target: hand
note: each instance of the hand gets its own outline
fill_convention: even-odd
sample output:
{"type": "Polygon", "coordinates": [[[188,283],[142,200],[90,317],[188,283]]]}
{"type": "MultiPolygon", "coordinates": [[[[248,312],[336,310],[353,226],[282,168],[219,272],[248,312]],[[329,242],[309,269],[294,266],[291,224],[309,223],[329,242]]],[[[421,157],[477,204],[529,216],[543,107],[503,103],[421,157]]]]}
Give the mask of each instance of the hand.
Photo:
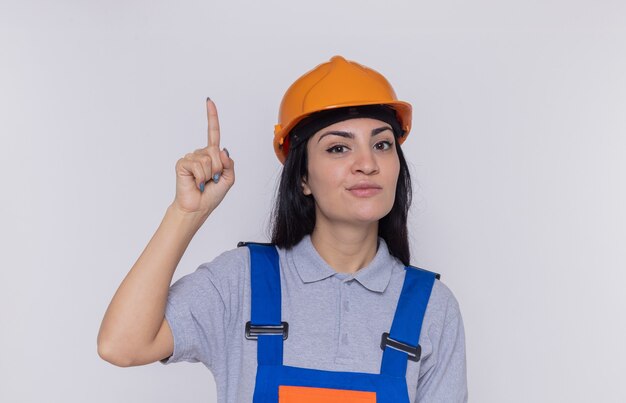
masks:
{"type": "Polygon", "coordinates": [[[230,157],[226,149],[220,150],[220,132],[217,111],[214,102],[207,98],[208,140],[208,146],[187,154],[176,162],[176,195],[173,206],[186,213],[195,213],[208,216],[220,203],[235,181],[234,162],[230,157]]]}

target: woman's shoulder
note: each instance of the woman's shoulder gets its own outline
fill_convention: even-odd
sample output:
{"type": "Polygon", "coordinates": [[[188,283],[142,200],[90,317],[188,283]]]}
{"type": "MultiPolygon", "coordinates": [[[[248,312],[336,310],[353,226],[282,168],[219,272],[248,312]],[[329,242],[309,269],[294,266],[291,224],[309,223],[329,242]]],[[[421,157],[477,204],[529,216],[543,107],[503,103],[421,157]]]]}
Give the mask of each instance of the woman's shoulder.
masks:
{"type": "Polygon", "coordinates": [[[459,304],[452,290],[443,282],[438,279],[434,282],[427,309],[432,321],[442,325],[444,325],[460,317],[460,311],[459,304]]]}
{"type": "Polygon", "coordinates": [[[235,247],[221,253],[209,261],[200,264],[196,271],[201,275],[214,280],[234,280],[241,279],[249,269],[250,260],[249,249],[246,247],[235,247]]]}
{"type": "Polygon", "coordinates": [[[221,293],[227,293],[234,288],[242,287],[247,281],[246,276],[249,266],[249,254],[247,248],[239,247],[222,252],[211,260],[200,264],[194,271],[183,276],[174,283],[170,289],[170,293],[185,290],[201,295],[211,292],[216,289],[221,293]]]}
{"type": "Polygon", "coordinates": [[[230,278],[241,278],[249,275],[251,261],[249,245],[254,244],[270,247],[276,250],[279,257],[285,254],[287,250],[269,243],[253,242],[241,242],[237,247],[224,251],[211,260],[201,264],[197,269],[197,271],[208,277],[225,279],[230,278]]]}
{"type": "MultiPolygon", "coordinates": [[[[450,321],[460,316],[459,304],[452,290],[440,279],[436,278],[432,286],[425,315],[424,320],[432,325],[441,327],[450,321]]],[[[394,274],[404,279],[404,273],[407,268],[398,261],[398,266],[401,269],[396,269],[394,274]]],[[[430,272],[436,275],[437,273],[428,270],[428,268],[423,268],[415,266],[408,266],[409,269],[415,269],[430,272]]]]}

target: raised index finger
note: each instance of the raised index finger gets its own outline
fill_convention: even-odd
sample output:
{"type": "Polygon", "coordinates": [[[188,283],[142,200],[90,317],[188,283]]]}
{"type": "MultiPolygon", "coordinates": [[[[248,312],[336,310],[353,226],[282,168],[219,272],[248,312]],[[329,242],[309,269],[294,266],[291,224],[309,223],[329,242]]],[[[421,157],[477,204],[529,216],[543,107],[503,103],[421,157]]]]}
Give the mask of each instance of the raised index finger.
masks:
{"type": "Polygon", "coordinates": [[[208,129],[208,146],[216,146],[219,150],[220,138],[220,134],[219,123],[216,106],[213,101],[209,98],[207,98],[206,105],[207,109],[208,129]]]}

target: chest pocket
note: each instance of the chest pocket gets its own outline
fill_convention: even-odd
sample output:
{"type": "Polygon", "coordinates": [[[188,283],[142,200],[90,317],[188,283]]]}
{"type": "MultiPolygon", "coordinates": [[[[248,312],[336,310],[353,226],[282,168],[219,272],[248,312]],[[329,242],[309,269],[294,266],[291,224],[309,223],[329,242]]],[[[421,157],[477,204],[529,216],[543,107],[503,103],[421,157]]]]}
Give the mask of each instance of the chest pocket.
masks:
{"type": "Polygon", "coordinates": [[[376,392],[335,389],[281,385],[279,388],[279,403],[376,403],[376,392]]]}

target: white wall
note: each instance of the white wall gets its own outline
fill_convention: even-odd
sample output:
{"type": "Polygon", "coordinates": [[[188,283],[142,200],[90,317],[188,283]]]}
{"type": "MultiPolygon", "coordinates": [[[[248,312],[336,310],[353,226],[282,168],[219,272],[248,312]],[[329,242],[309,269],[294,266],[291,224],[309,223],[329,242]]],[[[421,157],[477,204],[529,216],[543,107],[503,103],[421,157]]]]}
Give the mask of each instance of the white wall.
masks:
{"type": "Polygon", "coordinates": [[[466,326],[470,396],[471,402],[625,402],[626,270],[626,4],[620,1],[336,1],[294,2],[186,1],[2,1],[0,7],[0,152],[1,182],[0,402],[201,402],[214,401],[214,384],[209,372],[200,364],[151,365],[123,370],[98,359],[95,336],[109,300],[155,230],[174,195],[174,163],[186,153],[206,145],[204,99],[211,95],[219,108],[223,142],[237,162],[237,184],[194,239],[176,272],[176,279],[241,240],[263,240],[279,165],[270,145],[280,97],[290,83],[307,70],[339,53],[380,71],[390,79],[400,97],[414,104],[414,128],[404,148],[412,164],[416,192],[411,224],[414,264],[440,272],[460,301],[466,326]]]}

